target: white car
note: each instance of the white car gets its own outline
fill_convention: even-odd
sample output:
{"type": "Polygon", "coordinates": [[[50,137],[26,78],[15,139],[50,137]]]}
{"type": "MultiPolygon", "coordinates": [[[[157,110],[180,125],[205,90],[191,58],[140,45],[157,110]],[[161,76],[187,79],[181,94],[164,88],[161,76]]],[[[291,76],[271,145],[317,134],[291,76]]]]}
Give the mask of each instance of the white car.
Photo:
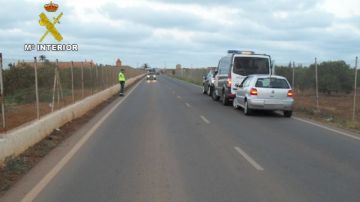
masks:
{"type": "Polygon", "coordinates": [[[293,97],[294,93],[289,83],[286,78],[281,76],[265,75],[251,75],[246,77],[242,83],[238,87],[233,104],[234,108],[242,107],[246,115],[250,114],[254,110],[264,110],[279,111],[283,111],[285,117],[291,117],[293,108],[294,101],[293,97]]]}

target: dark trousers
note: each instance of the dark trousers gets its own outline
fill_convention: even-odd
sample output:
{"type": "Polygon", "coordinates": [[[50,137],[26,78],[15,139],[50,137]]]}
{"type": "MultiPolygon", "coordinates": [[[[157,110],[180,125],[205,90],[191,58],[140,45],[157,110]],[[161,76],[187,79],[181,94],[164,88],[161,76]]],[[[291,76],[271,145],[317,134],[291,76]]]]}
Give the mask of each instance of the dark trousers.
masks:
{"type": "Polygon", "coordinates": [[[124,92],[125,81],[120,81],[120,94],[123,94],[124,92]]]}

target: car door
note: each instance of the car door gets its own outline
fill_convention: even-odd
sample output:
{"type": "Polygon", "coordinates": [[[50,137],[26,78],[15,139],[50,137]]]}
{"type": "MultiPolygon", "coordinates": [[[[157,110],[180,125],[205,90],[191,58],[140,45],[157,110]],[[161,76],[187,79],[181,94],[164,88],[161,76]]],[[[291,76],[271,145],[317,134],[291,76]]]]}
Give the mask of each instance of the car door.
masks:
{"type": "Polygon", "coordinates": [[[242,82],[238,88],[236,95],[237,99],[237,101],[240,105],[244,106],[244,103],[246,95],[246,91],[251,81],[251,77],[246,77],[242,82]]]}
{"type": "Polygon", "coordinates": [[[230,56],[229,58],[228,56],[221,59],[221,64],[219,65],[218,82],[217,88],[218,94],[218,95],[222,95],[221,94],[223,87],[227,85],[228,79],[230,68],[230,56]]]}

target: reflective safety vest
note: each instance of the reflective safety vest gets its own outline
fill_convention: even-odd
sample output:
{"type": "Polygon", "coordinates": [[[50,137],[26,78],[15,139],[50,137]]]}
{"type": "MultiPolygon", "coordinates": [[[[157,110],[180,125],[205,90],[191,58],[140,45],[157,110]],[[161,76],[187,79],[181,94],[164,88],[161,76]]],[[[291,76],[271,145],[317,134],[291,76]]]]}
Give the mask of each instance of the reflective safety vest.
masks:
{"type": "Polygon", "coordinates": [[[118,81],[126,81],[125,75],[121,72],[120,72],[118,76],[118,81]]]}

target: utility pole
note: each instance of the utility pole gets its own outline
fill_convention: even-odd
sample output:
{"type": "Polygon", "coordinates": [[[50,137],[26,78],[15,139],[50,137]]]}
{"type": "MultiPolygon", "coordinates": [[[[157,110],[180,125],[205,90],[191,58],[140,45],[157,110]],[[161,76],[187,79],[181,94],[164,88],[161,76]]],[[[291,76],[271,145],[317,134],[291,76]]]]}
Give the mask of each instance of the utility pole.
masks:
{"type": "Polygon", "coordinates": [[[358,57],[356,57],[355,62],[355,74],[354,89],[354,93],[353,108],[353,112],[352,121],[355,121],[356,115],[355,117],[356,113],[356,105],[357,89],[357,71],[358,61],[358,57]]]}

